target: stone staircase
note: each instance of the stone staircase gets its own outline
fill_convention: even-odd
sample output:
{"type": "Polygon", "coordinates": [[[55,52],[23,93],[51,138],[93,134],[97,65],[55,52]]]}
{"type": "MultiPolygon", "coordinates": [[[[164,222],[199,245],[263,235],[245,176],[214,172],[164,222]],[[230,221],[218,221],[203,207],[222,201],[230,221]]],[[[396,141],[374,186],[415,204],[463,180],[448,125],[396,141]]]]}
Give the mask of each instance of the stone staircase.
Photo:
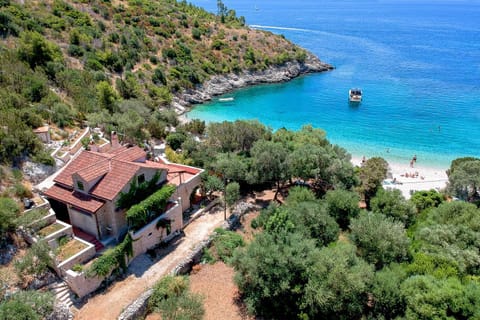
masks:
{"type": "Polygon", "coordinates": [[[70,289],[66,282],[62,281],[58,282],[56,282],[51,285],[50,284],[50,289],[53,293],[55,296],[56,303],[60,303],[65,305],[66,306],[67,306],[69,310],[73,305],[73,303],[72,298],[73,294],[70,289]]]}

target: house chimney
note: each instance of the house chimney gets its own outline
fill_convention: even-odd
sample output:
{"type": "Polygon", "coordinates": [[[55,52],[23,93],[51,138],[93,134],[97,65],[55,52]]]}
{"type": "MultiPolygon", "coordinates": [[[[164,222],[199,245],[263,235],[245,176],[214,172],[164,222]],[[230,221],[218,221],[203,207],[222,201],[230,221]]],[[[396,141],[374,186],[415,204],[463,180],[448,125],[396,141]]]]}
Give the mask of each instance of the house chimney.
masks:
{"type": "Polygon", "coordinates": [[[120,145],[116,131],[112,131],[111,133],[110,142],[111,140],[111,145],[112,149],[114,149],[120,147],[120,145]]]}
{"type": "Polygon", "coordinates": [[[99,151],[98,147],[93,140],[91,142],[90,140],[89,150],[93,152],[97,152],[99,151]]]}

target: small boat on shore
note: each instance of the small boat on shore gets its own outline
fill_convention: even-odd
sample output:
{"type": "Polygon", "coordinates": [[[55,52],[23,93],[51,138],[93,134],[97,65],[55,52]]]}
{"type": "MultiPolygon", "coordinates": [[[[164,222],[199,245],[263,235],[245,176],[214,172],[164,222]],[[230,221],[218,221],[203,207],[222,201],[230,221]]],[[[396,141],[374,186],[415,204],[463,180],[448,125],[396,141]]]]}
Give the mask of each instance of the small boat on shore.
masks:
{"type": "Polygon", "coordinates": [[[232,97],[228,97],[224,98],[219,98],[218,100],[221,102],[225,102],[234,101],[234,98],[232,97]]]}
{"type": "Polygon", "coordinates": [[[357,103],[361,102],[362,98],[362,90],[357,88],[353,88],[349,90],[349,101],[352,102],[357,103]]]}

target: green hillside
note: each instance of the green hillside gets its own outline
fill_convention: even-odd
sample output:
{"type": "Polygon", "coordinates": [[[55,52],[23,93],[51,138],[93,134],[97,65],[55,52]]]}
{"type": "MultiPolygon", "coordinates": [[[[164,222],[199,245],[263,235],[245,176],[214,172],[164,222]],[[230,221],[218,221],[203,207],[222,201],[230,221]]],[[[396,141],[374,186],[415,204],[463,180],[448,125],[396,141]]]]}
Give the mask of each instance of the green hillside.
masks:
{"type": "Polygon", "coordinates": [[[175,122],[173,112],[168,110],[173,96],[187,89],[193,88],[213,75],[250,70],[261,70],[272,65],[280,65],[293,60],[304,61],[306,52],[283,38],[267,32],[245,28],[245,20],[219,2],[217,16],[184,1],[164,0],[153,1],[139,0],[122,1],[118,0],[25,1],[0,0],[0,141],[0,162],[9,162],[29,155],[42,162],[52,161],[43,151],[43,147],[30,131],[46,122],[60,128],[81,125],[86,119],[90,125],[99,125],[126,133],[127,139],[137,142],[153,136],[161,138],[168,123],[175,122]]]}

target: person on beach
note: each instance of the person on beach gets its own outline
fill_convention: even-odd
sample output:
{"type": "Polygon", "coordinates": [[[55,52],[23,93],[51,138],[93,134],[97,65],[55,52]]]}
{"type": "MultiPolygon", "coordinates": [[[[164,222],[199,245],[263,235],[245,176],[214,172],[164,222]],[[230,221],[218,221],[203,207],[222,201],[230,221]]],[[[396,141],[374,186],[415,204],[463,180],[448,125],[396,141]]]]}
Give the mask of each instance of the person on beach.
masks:
{"type": "Polygon", "coordinates": [[[416,154],[415,154],[410,162],[410,167],[413,168],[416,163],[417,159],[417,158],[416,154]]]}

